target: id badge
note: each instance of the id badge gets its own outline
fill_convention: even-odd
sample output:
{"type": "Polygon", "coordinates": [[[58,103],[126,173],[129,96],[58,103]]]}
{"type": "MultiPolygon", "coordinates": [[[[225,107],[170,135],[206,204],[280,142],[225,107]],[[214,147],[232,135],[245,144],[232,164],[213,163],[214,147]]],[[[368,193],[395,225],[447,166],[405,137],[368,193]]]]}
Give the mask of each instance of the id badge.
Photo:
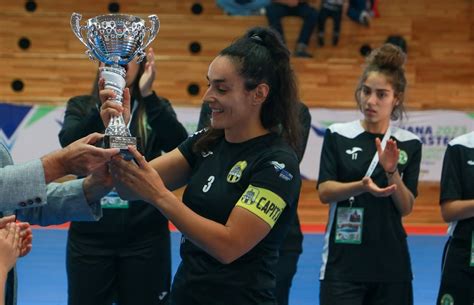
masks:
{"type": "Polygon", "coordinates": [[[101,204],[102,208],[109,209],[126,209],[130,206],[127,200],[123,200],[121,199],[116,191],[113,190],[110,192],[105,196],[101,199],[101,204]]]}
{"type": "Polygon", "coordinates": [[[358,244],[362,244],[362,229],[364,208],[340,207],[337,210],[336,222],[335,239],[335,243],[358,244]]]}
{"type": "Polygon", "coordinates": [[[472,232],[471,243],[471,248],[470,265],[472,267],[474,267],[474,231],[472,232]]]}

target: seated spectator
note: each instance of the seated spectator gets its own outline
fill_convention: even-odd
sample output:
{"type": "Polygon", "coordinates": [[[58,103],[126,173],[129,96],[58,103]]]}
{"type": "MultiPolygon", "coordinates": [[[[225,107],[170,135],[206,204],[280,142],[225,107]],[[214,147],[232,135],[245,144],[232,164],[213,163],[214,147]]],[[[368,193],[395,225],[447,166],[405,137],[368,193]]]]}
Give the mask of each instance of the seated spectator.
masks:
{"type": "Polygon", "coordinates": [[[332,43],[335,47],[338,43],[340,35],[341,23],[344,0],[322,0],[321,5],[320,12],[318,18],[318,46],[324,46],[324,39],[325,27],[326,19],[329,17],[333,19],[333,30],[332,43]]]}
{"type": "Polygon", "coordinates": [[[241,16],[261,15],[265,14],[265,7],[271,3],[271,0],[217,0],[216,2],[219,7],[224,10],[226,14],[230,15],[241,16]]]}
{"type": "Polygon", "coordinates": [[[349,6],[347,14],[350,19],[356,22],[365,26],[369,26],[370,24],[372,1],[360,0],[349,0],[349,6]]]}
{"type": "Polygon", "coordinates": [[[295,49],[294,56],[299,57],[311,58],[312,56],[307,50],[310,38],[316,25],[318,14],[317,10],[308,4],[308,1],[304,0],[273,0],[271,4],[266,9],[266,14],[270,27],[278,31],[285,41],[281,19],[286,16],[297,16],[303,18],[303,23],[297,42],[295,49]]]}

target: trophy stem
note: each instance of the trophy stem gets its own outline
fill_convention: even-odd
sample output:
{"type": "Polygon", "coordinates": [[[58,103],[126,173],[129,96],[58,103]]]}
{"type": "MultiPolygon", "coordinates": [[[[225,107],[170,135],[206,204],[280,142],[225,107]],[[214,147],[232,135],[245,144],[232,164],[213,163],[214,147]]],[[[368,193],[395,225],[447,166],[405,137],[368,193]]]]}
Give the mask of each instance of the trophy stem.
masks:
{"type": "MultiPolygon", "coordinates": [[[[117,64],[112,65],[114,66],[106,66],[100,68],[101,77],[105,79],[105,88],[108,89],[113,90],[116,96],[112,101],[122,105],[123,94],[123,90],[126,84],[125,80],[126,72],[125,68],[122,67],[117,64]]],[[[112,117],[105,131],[105,135],[131,136],[131,134],[127,127],[125,123],[122,115],[118,116],[112,117]]]]}
{"type": "Polygon", "coordinates": [[[122,115],[118,116],[111,117],[109,124],[107,127],[105,131],[105,135],[111,135],[126,136],[130,138],[131,134],[125,123],[122,115]]]}

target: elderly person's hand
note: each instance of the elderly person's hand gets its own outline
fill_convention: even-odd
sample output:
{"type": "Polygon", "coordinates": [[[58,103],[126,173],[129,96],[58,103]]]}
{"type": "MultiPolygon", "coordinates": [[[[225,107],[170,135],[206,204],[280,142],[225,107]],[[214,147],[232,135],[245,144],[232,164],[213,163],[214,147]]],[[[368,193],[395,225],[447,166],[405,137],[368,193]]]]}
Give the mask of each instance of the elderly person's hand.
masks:
{"type": "Polygon", "coordinates": [[[93,133],[70,144],[63,149],[44,156],[42,159],[45,175],[45,181],[48,183],[54,180],[69,174],[80,176],[87,176],[106,163],[115,155],[121,151],[117,148],[102,149],[93,145],[102,139],[104,135],[97,133],[93,133]]]}

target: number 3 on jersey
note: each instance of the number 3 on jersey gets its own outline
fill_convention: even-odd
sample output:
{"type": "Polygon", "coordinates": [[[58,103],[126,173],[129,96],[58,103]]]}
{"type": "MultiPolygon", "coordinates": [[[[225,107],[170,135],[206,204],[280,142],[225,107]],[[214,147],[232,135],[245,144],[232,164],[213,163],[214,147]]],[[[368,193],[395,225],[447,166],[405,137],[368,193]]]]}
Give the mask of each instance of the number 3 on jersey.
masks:
{"type": "Polygon", "coordinates": [[[207,193],[210,189],[215,179],[215,176],[209,176],[208,181],[208,183],[203,186],[202,191],[205,193],[207,193]]]}

